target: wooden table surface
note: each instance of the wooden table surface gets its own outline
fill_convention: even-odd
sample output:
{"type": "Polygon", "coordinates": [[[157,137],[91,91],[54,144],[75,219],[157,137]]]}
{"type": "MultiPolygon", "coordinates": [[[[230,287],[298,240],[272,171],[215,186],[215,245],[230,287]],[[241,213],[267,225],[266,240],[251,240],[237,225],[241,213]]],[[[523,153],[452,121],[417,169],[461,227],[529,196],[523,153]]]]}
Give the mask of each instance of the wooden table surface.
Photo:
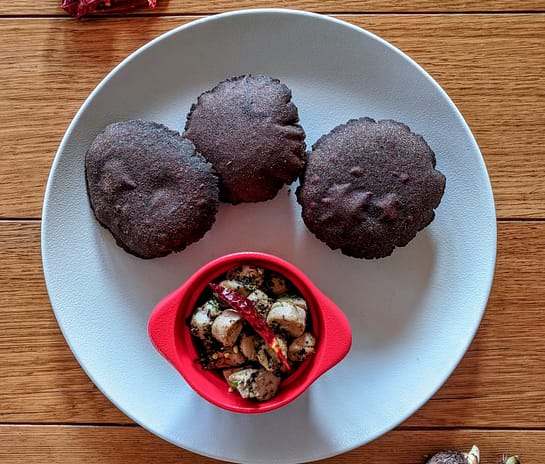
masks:
{"type": "Polygon", "coordinates": [[[60,10],[60,0],[22,0],[0,2],[0,141],[0,463],[187,463],[210,464],[218,462],[170,445],[133,423],[101,394],[76,362],[57,325],[45,288],[40,257],[40,223],[44,188],[57,147],[71,119],[88,94],[115,65],[134,50],[165,31],[205,15],[242,8],[273,6],[308,10],[338,17],[378,34],[411,56],[439,82],[461,111],[479,143],[491,177],[497,209],[498,237],[497,267],[491,296],[482,324],[466,356],[443,387],[420,410],[394,430],[375,441],[343,455],[322,462],[419,464],[422,455],[443,448],[468,448],[475,442],[481,447],[484,463],[496,463],[503,453],[520,453],[523,463],[545,463],[545,285],[543,281],[545,258],[545,4],[544,0],[442,0],[289,0],[273,3],[257,0],[200,1],[194,0],[159,0],[156,10],[140,10],[130,15],[77,21],[60,10]]]}

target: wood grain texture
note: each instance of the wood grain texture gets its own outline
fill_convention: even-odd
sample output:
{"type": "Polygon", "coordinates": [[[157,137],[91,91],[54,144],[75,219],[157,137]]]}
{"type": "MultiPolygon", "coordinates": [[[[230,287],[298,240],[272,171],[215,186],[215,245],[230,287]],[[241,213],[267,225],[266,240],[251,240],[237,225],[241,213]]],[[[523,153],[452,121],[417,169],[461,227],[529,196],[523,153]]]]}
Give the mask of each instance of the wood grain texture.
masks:
{"type": "MultiPolygon", "coordinates": [[[[545,222],[505,222],[499,226],[499,244],[496,275],[490,300],[483,322],[471,347],[454,374],[429,402],[405,423],[403,427],[457,427],[542,428],[545,423],[545,404],[542,399],[545,388],[545,339],[543,335],[543,318],[545,290],[542,280],[542,266],[545,261],[545,222]]],[[[84,374],[68,349],[56,324],[43,283],[39,249],[39,223],[0,222],[0,248],[3,265],[0,269],[0,384],[0,423],[107,423],[126,424],[131,422],[105,399],[84,374]]]]}
{"type": "MultiPolygon", "coordinates": [[[[354,0],[350,1],[326,0],[322,1],[312,0],[285,0],[274,2],[263,0],[232,0],[228,1],[212,0],[205,3],[197,0],[158,0],[156,9],[139,9],[135,13],[141,15],[186,14],[216,13],[240,9],[279,7],[327,13],[354,13],[359,12],[372,13],[405,12],[424,12],[428,13],[445,12],[469,13],[474,12],[496,12],[545,11],[545,6],[542,0],[480,0],[476,1],[458,0],[444,0],[440,2],[433,0],[354,0]]],[[[61,0],[49,0],[37,2],[33,0],[24,0],[15,2],[0,2],[0,15],[66,15],[61,7],[61,0]]]]}
{"type": "MultiPolygon", "coordinates": [[[[480,146],[491,176],[499,218],[545,218],[545,183],[535,181],[545,175],[545,131],[535,129],[545,127],[545,55],[541,52],[545,39],[545,14],[519,15],[409,15],[341,16],[345,20],[374,32],[403,50],[424,67],[444,88],[464,115],[480,146]]],[[[107,18],[81,22],[66,19],[0,20],[5,39],[0,43],[0,80],[4,83],[0,98],[0,136],[4,143],[0,155],[0,218],[40,218],[44,187],[57,147],[72,117],[91,91],[116,64],[133,51],[161,33],[190,21],[188,17],[144,17],[127,19],[107,18]]]]}
{"type": "MultiPolygon", "coordinates": [[[[223,461],[197,455],[164,442],[139,427],[82,427],[0,426],[0,438],[2,442],[0,449],[0,461],[4,464],[72,464],[94,464],[98,462],[111,464],[142,463],[178,464],[182,463],[201,464],[218,464],[223,461]]],[[[503,454],[519,454],[523,464],[539,464],[545,461],[545,432],[511,432],[480,430],[463,430],[411,431],[391,431],[377,440],[339,456],[313,462],[317,464],[359,464],[363,463],[384,464],[422,464],[423,456],[432,454],[442,449],[455,449],[468,450],[474,442],[481,448],[482,464],[491,464],[500,462],[503,454]]]]}
{"type": "Polygon", "coordinates": [[[406,426],[428,427],[457,426],[479,427],[483,423],[487,427],[518,427],[543,428],[545,421],[545,347],[543,316],[545,312],[545,286],[543,282],[543,264],[545,260],[545,223],[500,222],[498,229],[498,248],[494,282],[486,312],[478,332],[470,348],[453,375],[430,401],[406,422],[406,426]]]}
{"type": "Polygon", "coordinates": [[[523,464],[545,463],[545,361],[543,264],[545,260],[545,163],[545,0],[359,0],[339,2],[335,0],[232,1],[159,0],[157,9],[142,9],[126,16],[93,18],[78,22],[60,9],[60,0],[0,2],[0,79],[3,85],[0,94],[0,298],[0,460],[1,464],[38,463],[175,463],[220,464],[217,460],[200,456],[167,443],[133,423],[94,386],[72,355],[54,318],[43,279],[40,252],[40,216],[46,180],[59,142],[76,111],[103,77],[126,56],[160,34],[203,15],[238,9],[262,7],[284,7],[332,14],[381,36],[416,60],[438,81],[461,111],[480,145],[492,180],[498,215],[498,255],[495,279],[485,317],[469,350],[448,381],[425,405],[395,430],[368,445],[319,463],[341,464],[421,464],[423,455],[445,448],[467,449],[476,442],[482,449],[483,464],[499,463],[502,453],[520,453],[523,464]]]}
{"type": "Polygon", "coordinates": [[[109,422],[126,423],[130,421],[109,402],[89,380],[71,353],[61,333],[49,304],[42,272],[40,246],[40,223],[34,222],[19,223],[0,222],[0,328],[0,422],[40,422],[47,423],[71,421],[77,423],[109,422]],[[90,408],[97,408],[92,413],[90,408]]]}

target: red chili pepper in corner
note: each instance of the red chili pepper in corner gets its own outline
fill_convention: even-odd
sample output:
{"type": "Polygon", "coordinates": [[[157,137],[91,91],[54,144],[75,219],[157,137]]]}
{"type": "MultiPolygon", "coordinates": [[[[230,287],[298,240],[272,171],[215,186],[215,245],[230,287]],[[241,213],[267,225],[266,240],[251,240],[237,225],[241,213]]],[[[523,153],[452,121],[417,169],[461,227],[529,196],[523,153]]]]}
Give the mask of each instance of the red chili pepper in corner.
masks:
{"type": "Polygon", "coordinates": [[[96,13],[122,13],[137,8],[147,6],[150,8],[155,8],[157,0],[61,0],[61,7],[70,14],[78,19],[84,16],[96,13]]]}
{"type": "Polygon", "coordinates": [[[209,285],[219,298],[240,314],[264,340],[268,346],[272,348],[287,369],[291,371],[291,367],[288,362],[282,351],[279,343],[272,328],[267,323],[265,319],[257,310],[252,301],[233,290],[226,288],[214,283],[210,283],[209,285]]]}

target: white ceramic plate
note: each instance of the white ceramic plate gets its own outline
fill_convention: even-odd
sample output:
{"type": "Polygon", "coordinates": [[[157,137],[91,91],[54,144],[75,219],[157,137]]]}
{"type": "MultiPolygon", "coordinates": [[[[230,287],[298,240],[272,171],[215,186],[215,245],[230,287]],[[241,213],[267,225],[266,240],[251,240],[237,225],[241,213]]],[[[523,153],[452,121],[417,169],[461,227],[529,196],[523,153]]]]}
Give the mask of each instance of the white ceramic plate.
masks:
{"type": "Polygon", "coordinates": [[[48,183],[43,213],[42,242],[44,272],[51,302],[63,334],[83,369],[104,394],[132,419],[155,434],[193,452],[225,460],[256,464],[304,462],[336,455],[373,440],[402,422],[432,396],[459,363],[478,328],[489,294],[495,261],[496,227],[493,199],[485,165],[471,132],[448,96],[416,63],[382,39],[349,24],[320,15],[284,10],[250,10],[219,15],[182,26],[147,44],[116,67],[91,94],[70,125],[58,151],[48,183]],[[306,230],[291,186],[270,202],[234,206],[222,205],[213,229],[202,240],[176,255],[147,261],[133,257],[115,245],[111,235],[97,224],[89,207],[84,182],[84,153],[95,136],[110,122],[135,118],[156,120],[183,131],[186,114],[198,95],[222,79],[246,73],[260,73],[280,78],[291,88],[310,145],[321,135],[349,119],[361,116],[398,119],[425,137],[437,156],[438,167],[447,177],[446,192],[433,223],[404,248],[385,259],[372,261],[353,259],[331,250],[306,230]],[[261,415],[245,416],[222,411],[200,399],[154,349],[147,338],[147,319],[154,305],[204,263],[226,252],[253,250],[274,253],[300,266],[347,314],[354,332],[353,348],[346,359],[317,382],[307,393],[283,410],[261,415]]]}

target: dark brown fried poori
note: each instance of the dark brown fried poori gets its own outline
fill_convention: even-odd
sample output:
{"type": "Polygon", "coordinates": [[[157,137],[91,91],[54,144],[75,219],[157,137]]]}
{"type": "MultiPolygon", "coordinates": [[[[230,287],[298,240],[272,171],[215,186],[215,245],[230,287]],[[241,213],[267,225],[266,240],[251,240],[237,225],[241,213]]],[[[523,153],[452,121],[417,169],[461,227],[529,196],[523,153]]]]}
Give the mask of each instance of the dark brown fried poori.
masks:
{"type": "Polygon", "coordinates": [[[292,102],[290,89],[277,79],[259,75],[245,75],[222,81],[212,89],[201,94],[192,106],[186,122],[184,136],[193,141],[199,151],[214,167],[220,178],[220,200],[234,204],[245,202],[257,202],[272,199],[284,185],[292,183],[298,176],[304,165],[305,148],[305,132],[299,124],[298,110],[292,102]]]}
{"type": "Polygon", "coordinates": [[[119,245],[131,254],[143,258],[155,258],[179,251],[203,237],[212,226],[219,204],[219,181],[211,165],[197,152],[192,142],[182,137],[176,132],[159,123],[140,120],[111,123],[96,137],[85,156],[85,171],[89,200],[97,220],[112,233],[119,245]]]}
{"type": "Polygon", "coordinates": [[[303,220],[311,232],[333,249],[339,249],[346,255],[359,258],[379,258],[389,256],[396,247],[405,246],[416,234],[434,220],[434,210],[439,204],[445,188],[445,176],[435,168],[436,160],[435,155],[422,136],[414,134],[405,124],[391,120],[376,121],[370,118],[352,119],[322,137],[312,146],[297,194],[298,201],[302,206],[303,220]]]}

